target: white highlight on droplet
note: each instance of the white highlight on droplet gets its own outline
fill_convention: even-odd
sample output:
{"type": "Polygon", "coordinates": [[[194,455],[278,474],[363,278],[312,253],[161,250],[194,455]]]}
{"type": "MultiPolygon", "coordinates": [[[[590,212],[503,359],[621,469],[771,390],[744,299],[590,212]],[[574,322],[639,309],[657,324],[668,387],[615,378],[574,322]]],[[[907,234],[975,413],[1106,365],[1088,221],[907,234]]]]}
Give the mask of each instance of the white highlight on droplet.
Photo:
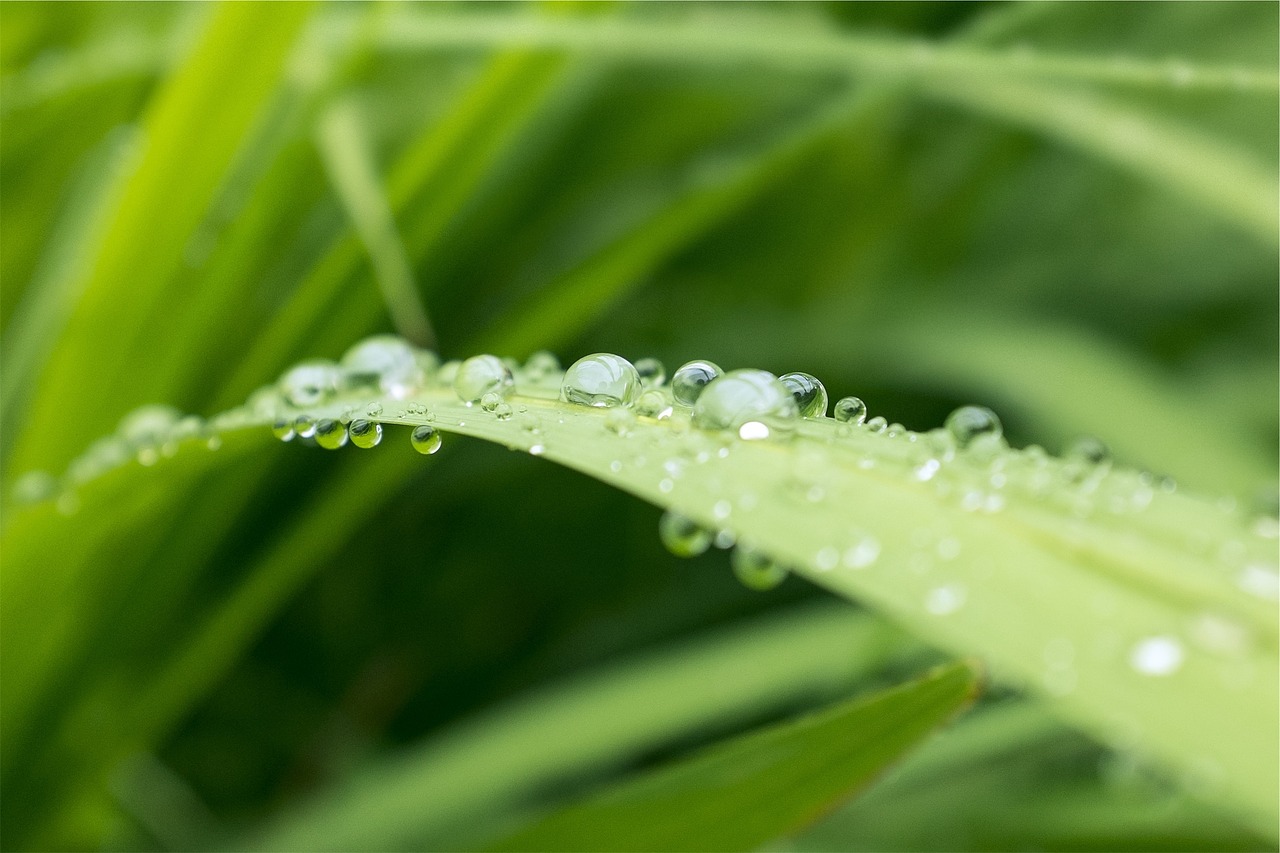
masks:
{"type": "Polygon", "coordinates": [[[1185,655],[1182,645],[1176,638],[1169,636],[1154,636],[1143,639],[1134,646],[1130,654],[1130,665],[1140,674],[1157,677],[1170,676],[1181,668],[1185,655]]]}

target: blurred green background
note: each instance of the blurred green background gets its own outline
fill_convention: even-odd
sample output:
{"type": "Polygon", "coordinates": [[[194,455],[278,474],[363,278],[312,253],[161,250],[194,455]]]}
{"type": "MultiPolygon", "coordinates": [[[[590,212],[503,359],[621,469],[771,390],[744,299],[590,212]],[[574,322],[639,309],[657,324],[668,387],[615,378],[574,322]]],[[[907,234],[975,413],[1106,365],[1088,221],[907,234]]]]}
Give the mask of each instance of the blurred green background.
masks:
{"type": "MultiPolygon", "coordinates": [[[[1055,452],[1080,434],[1104,438],[1120,461],[1174,477],[1181,487],[1275,514],[1277,450],[1277,8],[1269,3],[268,4],[7,2],[0,6],[0,290],[5,511],[0,702],[0,838],[6,849],[181,849],[279,843],[304,804],[353,802],[332,793],[393,784],[411,806],[381,816],[333,805],[333,847],[439,848],[482,844],[488,832],[713,739],[917,673],[934,654],[796,579],[765,595],[740,588],[720,551],[684,564],[660,548],[654,508],[533,458],[459,439],[423,461],[394,430],[377,454],[320,454],[258,436],[228,436],[219,453],[185,452],[148,470],[131,465],[54,507],[17,508],[9,488],[33,469],[55,473],[136,405],[161,401],[206,416],[236,404],[303,356],[335,357],[364,334],[400,330],[451,359],[487,350],[522,359],[545,347],[567,362],[590,351],[809,373],[910,429],[933,428],[960,402],[993,406],[1013,444],[1040,443],[1055,452]],[[751,660],[762,632],[788,623],[837,632],[805,676],[777,665],[749,690],[737,668],[705,673],[727,690],[668,726],[651,723],[675,687],[639,689],[634,661],[674,674],[714,642],[751,660]],[[575,763],[545,757],[570,752],[581,722],[563,709],[535,734],[513,723],[541,691],[611,679],[635,689],[600,748],[575,763]],[[475,751],[446,810],[425,780],[459,740],[475,751]]],[[[793,849],[1252,849],[1268,843],[1194,805],[1138,761],[1055,726],[1030,701],[998,690],[948,737],[962,757],[918,758],[790,845],[793,849]]],[[[781,632],[802,656],[812,636],[781,632]]]]}

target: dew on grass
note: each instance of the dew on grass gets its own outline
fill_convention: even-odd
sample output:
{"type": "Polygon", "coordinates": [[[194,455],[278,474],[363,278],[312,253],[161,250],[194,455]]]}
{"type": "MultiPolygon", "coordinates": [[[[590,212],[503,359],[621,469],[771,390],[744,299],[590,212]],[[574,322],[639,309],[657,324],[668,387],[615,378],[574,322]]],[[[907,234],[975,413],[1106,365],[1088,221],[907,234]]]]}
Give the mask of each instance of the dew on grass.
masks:
{"type": "Polygon", "coordinates": [[[620,356],[609,353],[596,353],[584,357],[575,362],[565,373],[561,389],[561,399],[568,402],[597,407],[625,407],[633,405],[641,391],[641,379],[635,366],[620,356]]]}
{"type": "Polygon", "coordinates": [[[815,377],[810,374],[801,372],[792,372],[779,377],[779,381],[791,392],[801,417],[809,418],[824,417],[828,406],[828,395],[824,385],[815,377]]]}
{"type": "Polygon", "coordinates": [[[1144,676],[1162,677],[1171,675],[1181,668],[1185,655],[1181,642],[1174,637],[1163,635],[1144,638],[1134,645],[1130,652],[1129,661],[1132,668],[1144,676]]]}
{"type": "Polygon", "coordinates": [[[277,419],[273,424],[271,429],[274,436],[281,441],[290,441],[296,436],[294,421],[287,419],[277,419]]]}
{"type": "Polygon", "coordinates": [[[681,557],[692,557],[703,553],[710,547],[713,537],[712,533],[698,525],[695,521],[678,513],[669,511],[663,514],[659,522],[659,536],[662,543],[672,554],[681,557]]]}
{"type": "Polygon", "coordinates": [[[383,438],[382,424],[363,419],[356,419],[351,422],[348,428],[351,443],[358,448],[367,449],[377,446],[383,438]]]}
{"type": "Polygon", "coordinates": [[[345,426],[337,420],[325,418],[320,420],[315,424],[314,437],[316,444],[325,449],[336,450],[344,446],[348,440],[348,434],[345,426]]]}
{"type": "Polygon", "coordinates": [[[485,395],[491,393],[504,397],[511,393],[514,386],[514,380],[511,370],[503,361],[495,356],[485,354],[466,359],[458,367],[452,385],[459,398],[466,403],[480,402],[485,395]]]}
{"type": "Polygon", "coordinates": [[[865,421],[867,409],[865,404],[859,397],[847,396],[837,401],[833,410],[834,419],[839,422],[860,425],[865,421]]]}
{"type": "Polygon", "coordinates": [[[662,386],[666,380],[666,373],[664,365],[657,358],[647,357],[635,361],[635,367],[641,383],[644,388],[654,388],[662,386]]]}
{"type": "Polygon", "coordinates": [[[763,552],[749,544],[740,541],[731,553],[731,564],[735,575],[742,584],[753,590],[764,591],[777,587],[788,576],[788,570],[763,552]]]}
{"type": "Polygon", "coordinates": [[[685,406],[692,407],[706,387],[713,381],[725,373],[718,365],[706,360],[694,360],[686,363],[675,371],[671,380],[671,389],[675,402],[685,406]]]}
{"type": "Polygon", "coordinates": [[[411,444],[414,450],[425,455],[435,454],[439,450],[442,444],[442,438],[440,434],[434,427],[427,425],[421,425],[413,429],[411,436],[411,444]]]}
{"type": "Polygon", "coordinates": [[[401,338],[393,335],[375,335],[359,342],[347,350],[340,362],[343,373],[343,384],[349,388],[375,388],[396,399],[402,399],[420,389],[425,382],[427,373],[414,347],[401,338]]]}
{"type": "Polygon", "coordinates": [[[999,439],[1002,434],[1002,426],[997,416],[988,408],[977,406],[963,406],[952,412],[946,420],[945,425],[960,450],[969,447],[979,440],[999,439]]]}
{"type": "Polygon", "coordinates": [[[763,439],[775,434],[787,434],[793,431],[799,418],[799,413],[792,393],[775,377],[766,371],[746,369],[732,371],[714,380],[699,396],[693,410],[693,424],[700,429],[735,432],[743,440],[763,439]]]}
{"type": "Polygon", "coordinates": [[[338,366],[331,361],[315,359],[299,363],[286,372],[279,381],[279,389],[289,403],[296,407],[312,406],[326,401],[337,391],[342,374],[338,366]]]}

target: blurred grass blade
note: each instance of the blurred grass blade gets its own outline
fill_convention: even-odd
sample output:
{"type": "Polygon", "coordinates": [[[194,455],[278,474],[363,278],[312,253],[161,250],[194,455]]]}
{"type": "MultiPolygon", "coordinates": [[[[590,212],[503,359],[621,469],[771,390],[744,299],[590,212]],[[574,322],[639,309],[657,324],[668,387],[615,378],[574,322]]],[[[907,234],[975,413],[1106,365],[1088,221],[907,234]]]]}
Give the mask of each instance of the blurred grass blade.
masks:
{"type": "Polygon", "coordinates": [[[141,336],[149,321],[164,309],[164,294],[182,263],[188,240],[197,228],[244,139],[275,89],[276,81],[311,6],[305,3],[277,4],[232,3],[219,6],[186,61],[173,73],[153,100],[142,125],[142,155],[106,227],[102,250],[95,258],[75,310],[42,375],[38,393],[14,452],[14,464],[25,470],[63,461],[68,450],[58,439],[57,425],[73,410],[85,427],[102,432],[127,407],[143,402],[119,395],[130,341],[120,346],[120,334],[141,336]],[[102,347],[103,339],[117,341],[115,346],[102,347]],[[209,115],[209,104],[218,104],[217,113],[209,115]],[[202,127],[202,133],[192,135],[191,127],[202,127]]]}
{"type": "Polygon", "coordinates": [[[527,809],[544,791],[685,737],[749,719],[803,697],[843,690],[903,654],[894,629],[846,607],[823,605],[765,618],[606,668],[529,696],[375,766],[284,817],[250,845],[254,849],[454,849],[492,838],[495,822],[512,809],[527,809]]]}
{"type": "Polygon", "coordinates": [[[370,256],[389,313],[398,333],[420,346],[436,348],[435,335],[415,285],[413,274],[378,176],[375,171],[367,141],[363,138],[357,106],[350,99],[342,99],[329,106],[318,121],[318,143],[329,175],[370,256]]]}
{"type": "Polygon", "coordinates": [[[670,766],[660,768],[549,816],[486,848],[496,850],[592,850],[608,851],[751,850],[806,826],[867,784],[935,729],[973,701],[978,689],[978,673],[972,664],[953,664],[906,685],[830,708],[812,716],[741,736],[670,766]]]}

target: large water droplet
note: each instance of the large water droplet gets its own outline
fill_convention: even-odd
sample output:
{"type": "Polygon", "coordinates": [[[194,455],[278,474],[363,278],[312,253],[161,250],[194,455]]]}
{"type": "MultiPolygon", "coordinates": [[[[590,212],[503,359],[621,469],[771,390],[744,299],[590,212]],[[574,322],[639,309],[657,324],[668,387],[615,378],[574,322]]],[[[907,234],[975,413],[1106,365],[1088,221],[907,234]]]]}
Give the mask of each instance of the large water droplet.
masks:
{"type": "Polygon", "coordinates": [[[401,338],[391,335],[377,335],[365,339],[356,344],[345,353],[340,362],[346,386],[354,388],[375,387],[394,398],[402,399],[420,389],[425,382],[426,374],[414,348],[401,338]]]}
{"type": "Polygon", "coordinates": [[[422,454],[427,455],[436,453],[442,445],[442,438],[440,434],[435,428],[428,425],[420,425],[411,432],[411,442],[413,449],[422,454]]]}
{"type": "Polygon", "coordinates": [[[308,360],[300,363],[286,372],[279,381],[280,391],[291,405],[298,407],[313,406],[326,400],[336,392],[342,375],[337,365],[327,360],[308,360]]]}
{"type": "Polygon", "coordinates": [[[779,377],[779,381],[791,392],[800,415],[807,418],[821,417],[825,416],[828,404],[828,395],[824,385],[814,376],[801,372],[792,372],[779,377]]]}
{"type": "Polygon", "coordinates": [[[463,402],[472,403],[480,401],[487,393],[495,393],[504,397],[510,393],[514,385],[514,379],[510,370],[502,360],[492,355],[479,355],[463,361],[458,367],[453,382],[454,390],[463,402]]]}
{"type": "Polygon", "coordinates": [[[739,581],[749,588],[761,591],[769,590],[779,585],[787,576],[788,570],[761,551],[746,543],[739,543],[731,555],[732,568],[739,581]]]}
{"type": "Polygon", "coordinates": [[[597,353],[580,358],[566,371],[561,389],[561,399],[568,402],[599,407],[629,406],[634,403],[641,390],[641,381],[635,366],[620,356],[608,353],[597,353]]]}
{"type": "Polygon", "coordinates": [[[679,367],[672,376],[671,389],[675,401],[685,406],[693,406],[707,385],[724,374],[723,370],[712,362],[704,360],[694,360],[679,367]]]}
{"type": "Polygon", "coordinates": [[[316,444],[325,449],[334,450],[341,448],[348,442],[348,436],[346,427],[338,421],[333,419],[321,419],[315,424],[314,437],[316,444]]]}
{"type": "Polygon", "coordinates": [[[360,449],[367,449],[377,446],[382,439],[383,431],[381,424],[363,419],[357,419],[352,421],[348,428],[351,443],[360,449]]]}
{"type": "Polygon", "coordinates": [[[736,432],[743,439],[765,438],[772,434],[787,434],[794,430],[799,414],[792,393],[775,377],[764,370],[734,370],[717,379],[705,388],[699,396],[693,410],[693,424],[702,429],[736,432]]]}
{"type": "Polygon", "coordinates": [[[946,420],[946,428],[951,434],[958,448],[965,448],[978,441],[998,440],[1002,434],[1002,426],[997,416],[988,408],[977,406],[964,406],[953,411],[946,420]]]}
{"type": "Polygon", "coordinates": [[[659,536],[664,546],[673,554],[680,557],[692,557],[704,553],[709,547],[713,538],[711,532],[701,527],[691,519],[674,512],[665,512],[659,523],[659,536]]]}

